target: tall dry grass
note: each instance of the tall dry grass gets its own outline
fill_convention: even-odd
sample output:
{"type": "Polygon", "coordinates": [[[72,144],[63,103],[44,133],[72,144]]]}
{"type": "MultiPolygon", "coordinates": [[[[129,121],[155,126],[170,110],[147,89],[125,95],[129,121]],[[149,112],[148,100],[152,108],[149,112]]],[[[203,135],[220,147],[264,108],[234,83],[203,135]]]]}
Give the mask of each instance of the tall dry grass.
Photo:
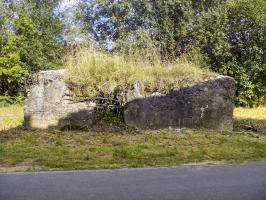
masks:
{"type": "Polygon", "coordinates": [[[67,56],[66,69],[67,73],[66,77],[67,81],[73,85],[76,93],[87,96],[92,96],[101,91],[105,93],[113,92],[116,88],[120,87],[124,89],[128,89],[137,82],[141,83],[143,87],[143,92],[147,93],[158,92],[166,93],[171,89],[178,87],[186,86],[193,83],[202,81],[209,78],[212,74],[209,70],[201,68],[191,63],[185,62],[169,62],[160,60],[160,56],[146,57],[142,54],[126,55],[125,54],[119,55],[98,51],[88,48],[80,48],[74,54],[67,56]]]}

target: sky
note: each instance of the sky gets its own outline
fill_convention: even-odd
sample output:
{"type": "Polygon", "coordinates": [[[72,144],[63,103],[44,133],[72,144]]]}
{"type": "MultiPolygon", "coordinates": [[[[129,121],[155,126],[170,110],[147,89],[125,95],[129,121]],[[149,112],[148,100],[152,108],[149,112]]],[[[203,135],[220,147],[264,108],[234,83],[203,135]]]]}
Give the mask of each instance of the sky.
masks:
{"type": "Polygon", "coordinates": [[[75,24],[74,17],[75,19],[75,9],[80,0],[63,0],[61,4],[58,9],[58,13],[59,13],[63,12],[64,14],[63,20],[66,26],[65,31],[66,29],[66,32],[64,36],[65,40],[69,42],[72,41],[79,41],[83,40],[84,36],[84,35],[81,31],[81,27],[75,24]]]}
{"type": "Polygon", "coordinates": [[[60,7],[62,8],[60,9],[64,9],[71,8],[71,7],[76,5],[79,1],[80,0],[64,0],[60,7]]]}

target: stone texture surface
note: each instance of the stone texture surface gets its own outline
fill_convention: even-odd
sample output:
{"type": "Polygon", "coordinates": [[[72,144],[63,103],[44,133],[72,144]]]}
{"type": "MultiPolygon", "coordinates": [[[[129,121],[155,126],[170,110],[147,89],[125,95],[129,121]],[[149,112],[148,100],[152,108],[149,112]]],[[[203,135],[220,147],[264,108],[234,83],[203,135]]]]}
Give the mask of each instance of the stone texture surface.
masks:
{"type": "Polygon", "coordinates": [[[46,129],[52,127],[63,127],[69,125],[84,126],[88,126],[93,123],[94,115],[94,107],[95,105],[91,102],[81,102],[75,103],[71,97],[70,91],[68,88],[64,80],[64,70],[53,70],[49,71],[44,71],[34,75],[31,80],[31,82],[27,90],[27,97],[25,103],[24,116],[25,120],[25,125],[31,128],[46,129]]]}
{"type": "Polygon", "coordinates": [[[203,83],[172,91],[172,92],[166,95],[156,94],[146,97],[137,94],[135,99],[132,98],[124,107],[124,119],[127,125],[137,127],[143,129],[154,129],[172,127],[180,128],[185,127],[202,127],[221,130],[233,130],[233,116],[235,92],[235,82],[233,78],[224,76],[218,76],[215,78],[203,83]]]}
{"type": "MultiPolygon", "coordinates": [[[[173,127],[171,128],[194,127],[203,127],[222,130],[233,130],[233,116],[235,92],[235,82],[233,78],[224,76],[217,76],[211,80],[188,87],[175,90],[166,95],[155,93],[147,97],[141,94],[141,84],[136,83],[133,90],[127,94],[127,102],[123,110],[124,120],[127,125],[143,129],[155,129],[173,127]]],[[[79,126],[84,126],[88,127],[94,124],[97,116],[95,109],[96,105],[92,102],[77,102],[73,101],[71,93],[64,80],[64,70],[53,70],[49,71],[44,71],[34,75],[28,88],[27,97],[25,103],[25,125],[32,128],[45,129],[52,127],[56,127],[60,128],[68,125],[79,126]]]]}

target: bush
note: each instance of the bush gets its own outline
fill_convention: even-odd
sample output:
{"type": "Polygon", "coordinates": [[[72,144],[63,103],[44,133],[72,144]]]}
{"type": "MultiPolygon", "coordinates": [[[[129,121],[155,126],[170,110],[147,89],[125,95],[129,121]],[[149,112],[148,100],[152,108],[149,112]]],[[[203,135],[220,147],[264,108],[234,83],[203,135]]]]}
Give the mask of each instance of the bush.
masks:
{"type": "Polygon", "coordinates": [[[201,49],[201,52],[205,55],[206,61],[211,67],[212,70],[216,72],[234,77],[237,82],[237,89],[236,93],[237,99],[237,104],[243,106],[252,106],[262,104],[266,93],[266,32],[266,0],[235,0],[219,6],[205,13],[202,16],[198,21],[197,30],[192,33],[197,41],[201,49]]]}
{"type": "Polygon", "coordinates": [[[17,104],[22,105],[24,101],[24,97],[22,96],[15,97],[5,96],[0,96],[0,107],[4,107],[12,104],[17,104]]]}
{"type": "Polygon", "coordinates": [[[50,3],[32,1],[6,2],[4,1],[0,3],[0,95],[5,96],[10,96],[14,97],[24,95],[25,85],[25,77],[32,73],[47,69],[55,68],[61,64],[61,57],[67,48],[58,37],[63,33],[63,24],[59,17],[54,14],[55,5],[57,1],[50,3]]]}

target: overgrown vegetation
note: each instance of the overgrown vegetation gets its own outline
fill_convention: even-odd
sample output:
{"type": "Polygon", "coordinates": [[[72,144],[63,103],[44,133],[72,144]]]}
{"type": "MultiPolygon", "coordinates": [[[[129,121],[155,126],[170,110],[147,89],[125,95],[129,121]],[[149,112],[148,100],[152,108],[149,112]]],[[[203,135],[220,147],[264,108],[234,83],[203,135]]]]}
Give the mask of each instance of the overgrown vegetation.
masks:
{"type": "MultiPolygon", "coordinates": [[[[153,64],[160,60],[165,65],[184,59],[200,67],[206,67],[217,73],[234,77],[237,82],[237,105],[253,107],[265,103],[266,83],[266,46],[266,0],[160,0],[156,1],[122,0],[111,1],[105,0],[81,0],[68,12],[64,8],[68,3],[64,0],[48,1],[22,0],[18,1],[12,0],[1,0],[0,5],[0,96],[5,96],[2,101],[8,97],[14,98],[25,95],[25,82],[32,73],[47,69],[54,69],[65,65],[63,58],[66,52],[76,47],[78,43],[90,43],[93,48],[113,55],[105,56],[105,59],[112,59],[106,63],[112,64],[117,54],[124,55],[130,59],[135,56],[133,52],[145,52],[140,55],[148,58],[153,64]],[[156,48],[157,58],[147,53],[156,48]]],[[[133,71],[139,70],[136,74],[141,77],[143,73],[150,73],[150,68],[139,69],[146,64],[143,60],[143,64],[138,63],[133,71]]],[[[129,65],[134,65],[125,58],[122,62],[127,70],[129,65]]],[[[157,68],[155,73],[166,75],[164,70],[157,68]]],[[[112,78],[126,76],[122,74],[112,78]]],[[[117,81],[108,79],[108,83],[117,81]]],[[[6,104],[11,100],[5,100],[6,104]]],[[[102,80],[106,80],[104,76],[102,80]]]]}
{"type": "Polygon", "coordinates": [[[148,95],[157,92],[166,93],[175,88],[184,87],[194,83],[203,81],[214,76],[208,69],[203,69],[190,63],[182,62],[162,62],[159,55],[146,53],[146,56],[133,54],[127,55],[115,55],[81,47],[75,54],[68,57],[66,66],[67,72],[66,80],[72,85],[74,91],[77,96],[88,97],[95,97],[101,93],[105,95],[112,94],[116,96],[118,95],[126,97],[126,95],[134,86],[134,84],[140,84],[142,90],[140,92],[148,95]]]}
{"type": "Polygon", "coordinates": [[[23,108],[15,103],[21,103],[25,94],[25,82],[34,72],[66,66],[68,74],[67,79],[71,84],[77,97],[94,98],[104,93],[110,96],[112,101],[119,97],[122,103],[127,93],[137,83],[141,84],[142,93],[150,94],[156,92],[167,93],[170,89],[205,80],[213,76],[209,69],[214,72],[234,77],[237,82],[237,105],[253,107],[265,103],[266,95],[266,0],[160,0],[156,1],[122,0],[111,1],[107,0],[82,0],[75,6],[75,14],[69,15],[61,6],[67,3],[63,0],[50,1],[20,0],[2,0],[0,4],[0,171],[13,170],[108,168],[123,167],[158,166],[173,165],[191,162],[236,162],[266,160],[266,111],[264,107],[246,109],[238,108],[235,113],[235,132],[223,133],[207,130],[192,130],[188,129],[174,130],[145,131],[141,132],[116,124],[111,120],[108,112],[104,113],[103,120],[107,120],[108,127],[98,127],[85,131],[35,131],[23,130],[23,108]],[[77,48],[81,44],[91,44],[90,48],[77,48]],[[64,60],[67,51],[70,56],[64,60]],[[10,104],[16,105],[6,107],[10,104]]]}
{"type": "Polygon", "coordinates": [[[134,48],[149,49],[154,46],[159,47],[162,59],[174,59],[182,57],[187,57],[197,63],[209,66],[215,72],[234,77],[237,82],[237,104],[243,106],[252,106],[261,104],[265,99],[266,87],[265,78],[266,67],[265,63],[266,55],[265,43],[266,35],[266,0],[161,0],[155,1],[119,0],[114,2],[102,0],[97,0],[89,1],[83,0],[80,6],[81,8],[78,16],[84,28],[99,46],[101,45],[114,51],[126,50],[134,48]]]}
{"type": "Polygon", "coordinates": [[[155,131],[139,131],[131,129],[120,128],[116,126],[109,126],[108,129],[100,127],[96,129],[84,131],[37,131],[23,130],[20,126],[23,121],[23,107],[14,105],[9,107],[1,108],[0,113],[0,171],[21,171],[81,169],[109,168],[132,167],[157,166],[167,166],[199,162],[209,163],[226,162],[230,163],[252,161],[266,161],[266,108],[255,109],[237,108],[235,112],[235,118],[236,128],[234,132],[219,132],[202,129],[161,130],[155,131]],[[242,125],[251,125],[259,131],[257,133],[259,138],[255,137],[245,130],[242,125]]]}
{"type": "Polygon", "coordinates": [[[235,0],[219,6],[206,13],[198,20],[198,24],[194,35],[203,54],[206,60],[206,61],[213,71],[231,76],[236,79],[237,86],[236,97],[237,95],[236,104],[243,106],[252,106],[261,104],[265,102],[266,86],[266,48],[265,44],[266,40],[266,1],[262,0],[235,0]]]}
{"type": "Polygon", "coordinates": [[[55,68],[62,64],[62,56],[66,50],[66,46],[59,39],[60,34],[62,34],[64,28],[63,23],[58,16],[54,13],[54,9],[58,6],[59,1],[40,1],[26,0],[24,1],[0,1],[0,81],[0,96],[4,96],[14,98],[18,96],[24,96],[26,79],[32,73],[42,70],[55,68]]]}

